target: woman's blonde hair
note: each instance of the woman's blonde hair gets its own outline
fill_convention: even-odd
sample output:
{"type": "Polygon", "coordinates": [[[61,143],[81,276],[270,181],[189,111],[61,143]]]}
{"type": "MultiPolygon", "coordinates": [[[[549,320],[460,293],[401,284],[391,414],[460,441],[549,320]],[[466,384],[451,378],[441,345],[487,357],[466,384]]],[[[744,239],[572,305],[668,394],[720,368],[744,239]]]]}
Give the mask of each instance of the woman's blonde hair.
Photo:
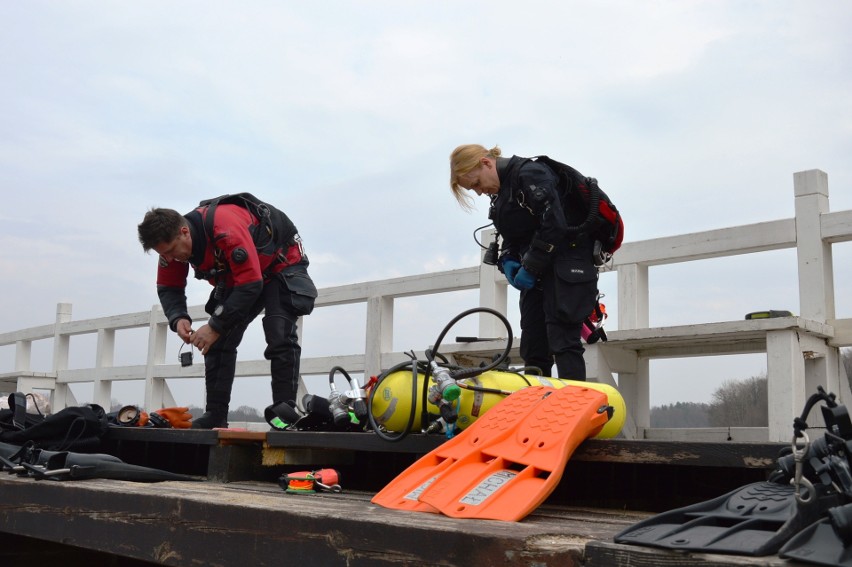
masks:
{"type": "Polygon", "coordinates": [[[460,177],[470,172],[480,165],[480,158],[485,157],[495,159],[501,156],[501,150],[497,145],[489,150],[478,144],[467,144],[459,146],[451,153],[450,160],[450,166],[451,172],[450,181],[451,189],[455,198],[463,209],[468,210],[472,209],[473,198],[459,183],[460,177]]]}

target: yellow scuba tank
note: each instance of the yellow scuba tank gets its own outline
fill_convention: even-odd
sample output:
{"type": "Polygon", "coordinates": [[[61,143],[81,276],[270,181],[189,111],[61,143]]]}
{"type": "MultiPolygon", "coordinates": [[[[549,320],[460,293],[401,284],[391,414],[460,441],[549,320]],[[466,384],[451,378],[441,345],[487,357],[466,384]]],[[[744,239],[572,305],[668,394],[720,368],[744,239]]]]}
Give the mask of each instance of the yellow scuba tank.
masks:
{"type": "MultiPolygon", "coordinates": [[[[462,393],[456,402],[458,415],[457,425],[461,430],[470,425],[479,417],[507,396],[501,392],[512,392],[531,385],[541,385],[559,388],[568,385],[586,387],[606,393],[609,405],[614,409],[612,417],[594,438],[613,438],[621,431],[626,419],[626,404],[617,389],[609,385],[593,382],[573,381],[490,369],[479,376],[458,380],[462,393]]],[[[387,375],[375,386],[377,390],[372,398],[371,412],[376,422],[394,433],[407,429],[412,410],[412,371],[400,370],[387,375]]],[[[418,372],[412,429],[421,430],[423,374],[418,372]]],[[[427,401],[429,414],[439,415],[438,407],[427,401]]],[[[434,383],[430,377],[430,386],[434,383]]]]}

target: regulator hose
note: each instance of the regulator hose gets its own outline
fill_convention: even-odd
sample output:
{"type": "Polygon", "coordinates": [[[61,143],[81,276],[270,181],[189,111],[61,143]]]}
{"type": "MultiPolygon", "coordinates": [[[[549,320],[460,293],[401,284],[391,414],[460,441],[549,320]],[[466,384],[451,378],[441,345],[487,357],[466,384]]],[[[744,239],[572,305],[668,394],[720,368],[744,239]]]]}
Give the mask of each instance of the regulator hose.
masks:
{"type": "MultiPolygon", "coordinates": [[[[423,384],[421,395],[422,410],[421,419],[421,427],[425,430],[428,420],[427,400],[428,396],[428,383],[431,372],[431,364],[439,354],[439,347],[446,335],[457,322],[470,315],[477,313],[487,313],[495,316],[502,322],[507,332],[507,342],[503,352],[487,366],[474,368],[461,368],[451,371],[450,375],[456,379],[468,378],[480,375],[502,364],[508,357],[512,347],[513,335],[510,322],[503,314],[493,309],[484,307],[480,307],[467,310],[454,317],[444,328],[439,335],[433,347],[426,352],[429,370],[426,375],[423,384]]],[[[412,404],[412,411],[416,404],[412,404]]]]}
{"type": "Polygon", "coordinates": [[[385,377],[403,369],[410,367],[412,371],[412,391],[411,396],[412,402],[416,399],[417,393],[417,378],[418,374],[421,369],[425,371],[428,367],[423,363],[419,362],[413,352],[408,355],[411,356],[412,360],[400,363],[392,367],[378,376],[377,381],[370,390],[368,398],[368,409],[367,414],[370,425],[376,434],[385,441],[396,442],[401,440],[406,437],[412,428],[416,414],[413,402],[407,425],[402,431],[395,434],[388,433],[382,429],[381,425],[377,423],[372,411],[373,399],[382,381],[385,377]]]}
{"type": "Polygon", "coordinates": [[[438,359],[447,364],[447,358],[438,352],[439,346],[450,329],[460,320],[474,313],[489,313],[501,320],[507,331],[507,343],[503,353],[488,365],[480,368],[457,368],[450,373],[456,378],[466,378],[476,376],[495,368],[507,359],[512,346],[513,336],[510,322],[503,314],[491,308],[479,307],[462,312],[454,318],[444,327],[432,349],[426,351],[427,362],[418,361],[414,352],[408,353],[412,360],[397,364],[379,375],[368,396],[368,409],[367,414],[370,425],[376,434],[381,438],[390,442],[398,442],[405,438],[411,431],[416,415],[417,383],[418,374],[422,371],[424,375],[424,379],[422,391],[422,404],[423,410],[421,424],[424,431],[428,421],[427,399],[428,385],[431,374],[431,363],[438,359]],[[372,410],[374,397],[381,383],[388,376],[405,368],[410,368],[412,372],[411,408],[407,425],[402,431],[394,434],[384,431],[381,425],[376,421],[372,410]]]}

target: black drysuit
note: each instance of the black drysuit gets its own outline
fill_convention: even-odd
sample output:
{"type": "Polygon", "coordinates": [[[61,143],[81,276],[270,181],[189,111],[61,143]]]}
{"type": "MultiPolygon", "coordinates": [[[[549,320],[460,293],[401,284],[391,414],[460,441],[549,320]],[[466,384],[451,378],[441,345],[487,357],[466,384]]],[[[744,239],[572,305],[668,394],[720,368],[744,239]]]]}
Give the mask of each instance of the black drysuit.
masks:
{"type": "Polygon", "coordinates": [[[598,272],[593,260],[593,241],[585,234],[578,234],[570,228],[580,225],[586,216],[584,211],[565,208],[565,190],[559,176],[543,163],[514,156],[510,158],[497,158],[497,171],[500,182],[499,192],[492,199],[490,216],[502,238],[501,260],[506,256],[521,262],[525,269],[539,278],[534,288],[522,291],[520,297],[521,331],[520,353],[526,365],[540,368],[549,377],[555,359],[559,378],[585,380],[586,375],[581,338],[582,323],[596,305],[598,272]]]}

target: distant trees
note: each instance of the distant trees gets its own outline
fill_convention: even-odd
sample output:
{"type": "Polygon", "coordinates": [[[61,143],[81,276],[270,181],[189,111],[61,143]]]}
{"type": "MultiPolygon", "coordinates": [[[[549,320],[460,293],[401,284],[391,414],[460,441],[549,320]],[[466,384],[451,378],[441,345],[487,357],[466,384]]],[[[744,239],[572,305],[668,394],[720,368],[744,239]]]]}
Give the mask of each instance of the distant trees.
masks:
{"type": "MultiPolygon", "coordinates": [[[[265,418],[260,413],[258,409],[245,405],[229,411],[228,418],[228,422],[264,422],[265,418]]],[[[193,415],[193,419],[200,417],[204,412],[204,408],[192,405],[189,408],[189,412],[193,415]]]]}
{"type": "MultiPolygon", "coordinates": [[[[651,408],[651,427],[658,427],[764,427],[768,425],[768,378],[764,373],[744,380],[727,380],[714,392],[710,403],[689,403],[681,402],[651,408]]],[[[842,348],[841,353],[841,363],[852,386],[852,348],[842,348]]]]}
{"type": "Polygon", "coordinates": [[[686,428],[709,427],[765,427],[768,423],[767,379],[765,374],[738,381],[733,380],[726,381],[714,392],[710,403],[700,403],[682,402],[651,408],[651,427],[682,427],[686,428]]]}
{"type": "Polygon", "coordinates": [[[264,422],[265,418],[261,415],[257,409],[249,406],[244,405],[239,407],[235,410],[231,410],[228,415],[228,420],[234,422],[264,422]]]}
{"type": "Polygon", "coordinates": [[[709,415],[709,404],[705,403],[683,402],[660,406],[652,408],[651,415],[651,426],[663,428],[698,428],[710,426],[709,415]]]}
{"type": "Polygon", "coordinates": [[[754,376],[742,381],[726,381],[714,392],[708,413],[712,427],[764,427],[768,425],[768,382],[765,374],[754,376]]]}

